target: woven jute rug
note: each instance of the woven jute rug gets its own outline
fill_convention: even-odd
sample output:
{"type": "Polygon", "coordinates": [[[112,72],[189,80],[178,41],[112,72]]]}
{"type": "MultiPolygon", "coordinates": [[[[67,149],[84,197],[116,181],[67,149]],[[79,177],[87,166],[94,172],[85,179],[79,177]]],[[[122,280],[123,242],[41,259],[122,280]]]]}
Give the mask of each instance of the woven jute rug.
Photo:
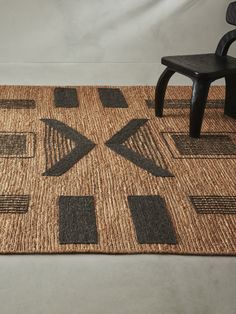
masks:
{"type": "Polygon", "coordinates": [[[164,118],[156,118],[154,112],[154,87],[17,87],[1,86],[0,94],[0,253],[145,253],[161,253],[215,255],[236,255],[236,120],[223,115],[224,87],[215,87],[211,89],[200,139],[190,139],[188,135],[190,87],[170,87],[167,92],[164,118]]]}

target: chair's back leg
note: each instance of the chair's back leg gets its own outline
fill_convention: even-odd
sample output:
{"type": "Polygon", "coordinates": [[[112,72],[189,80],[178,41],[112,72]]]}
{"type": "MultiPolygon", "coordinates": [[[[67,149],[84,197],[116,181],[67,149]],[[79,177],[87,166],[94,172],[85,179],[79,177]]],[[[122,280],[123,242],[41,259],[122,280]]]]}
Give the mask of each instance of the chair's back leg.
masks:
{"type": "Polygon", "coordinates": [[[226,87],[225,104],[224,113],[229,116],[235,118],[236,118],[236,75],[232,75],[227,77],[226,78],[226,87]]]}
{"type": "Polygon", "coordinates": [[[155,113],[157,117],[162,117],[163,115],[163,109],[166,91],[167,86],[170,79],[175,72],[176,71],[170,70],[168,67],[162,74],[159,79],[156,87],[155,94],[155,113]]]}
{"type": "Polygon", "coordinates": [[[206,80],[197,79],[193,79],[193,87],[191,103],[190,112],[190,137],[197,138],[201,137],[200,136],[202,124],[204,113],[208,95],[209,89],[211,82],[206,80]]]}

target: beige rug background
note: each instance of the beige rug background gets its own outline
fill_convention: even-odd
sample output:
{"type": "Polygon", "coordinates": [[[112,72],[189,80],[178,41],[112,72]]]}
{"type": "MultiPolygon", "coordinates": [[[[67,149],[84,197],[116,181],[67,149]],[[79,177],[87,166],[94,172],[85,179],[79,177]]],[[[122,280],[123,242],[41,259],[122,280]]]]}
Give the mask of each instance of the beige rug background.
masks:
{"type": "MultiPolygon", "coordinates": [[[[30,195],[30,207],[27,214],[0,213],[0,253],[73,253],[77,252],[110,253],[165,253],[188,254],[236,254],[236,215],[231,214],[205,215],[198,215],[188,200],[188,195],[236,195],[236,164],[234,158],[220,159],[174,159],[160,132],[188,132],[189,116],[189,109],[166,109],[164,119],[155,118],[154,110],[147,107],[145,99],[154,99],[154,87],[120,87],[130,108],[120,109],[103,108],[96,87],[76,87],[80,103],[79,108],[54,108],[54,87],[25,87],[1,86],[0,91],[1,99],[33,99],[36,103],[36,109],[1,109],[0,122],[2,132],[34,132],[36,136],[36,146],[35,157],[30,159],[0,158],[0,195],[30,195]],[[132,119],[145,119],[149,119],[148,125],[157,142],[169,170],[174,174],[175,178],[165,178],[155,177],[114,152],[103,144],[108,140],[132,119]],[[44,136],[45,128],[41,118],[57,119],[73,128],[98,145],[61,177],[46,177],[41,175],[45,170],[44,136]],[[128,195],[159,195],[164,198],[177,236],[178,245],[148,244],[138,244],[127,200],[128,195]],[[99,236],[99,245],[84,245],[78,244],[60,245],[58,238],[59,229],[58,220],[58,199],[59,195],[91,195],[95,197],[97,227],[99,236]]],[[[236,132],[235,120],[223,115],[223,109],[206,109],[203,132],[236,132]]],[[[169,87],[166,98],[177,99],[190,99],[191,87],[169,87]]],[[[212,87],[209,99],[224,98],[224,87],[212,87]]]]}

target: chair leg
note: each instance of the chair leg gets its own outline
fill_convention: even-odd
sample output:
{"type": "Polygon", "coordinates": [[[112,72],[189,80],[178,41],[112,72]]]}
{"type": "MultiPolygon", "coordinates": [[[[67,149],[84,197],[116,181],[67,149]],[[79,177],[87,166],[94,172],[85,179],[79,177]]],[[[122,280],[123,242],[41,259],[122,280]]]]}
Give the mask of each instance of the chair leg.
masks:
{"type": "Polygon", "coordinates": [[[230,77],[226,77],[226,90],[225,103],[224,114],[231,117],[236,118],[236,76],[228,76],[230,77]]]}
{"type": "Polygon", "coordinates": [[[191,104],[190,113],[190,137],[197,138],[201,137],[200,136],[202,123],[206,104],[207,99],[210,85],[211,82],[206,80],[194,79],[193,82],[193,87],[191,104]]]}
{"type": "Polygon", "coordinates": [[[169,69],[169,68],[165,69],[165,70],[160,77],[156,86],[155,95],[155,113],[157,117],[162,117],[163,115],[163,110],[165,95],[167,86],[170,79],[175,72],[175,71],[169,69]]]}

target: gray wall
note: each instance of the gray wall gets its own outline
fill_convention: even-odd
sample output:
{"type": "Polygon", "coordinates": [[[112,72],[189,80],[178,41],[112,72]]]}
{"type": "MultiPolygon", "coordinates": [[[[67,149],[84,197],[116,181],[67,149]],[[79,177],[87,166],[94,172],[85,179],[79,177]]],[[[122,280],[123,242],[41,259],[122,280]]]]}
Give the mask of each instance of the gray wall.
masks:
{"type": "MultiPolygon", "coordinates": [[[[224,11],[228,1],[218,0],[199,0],[195,1],[179,0],[76,0],[0,0],[0,84],[154,84],[157,76],[160,72],[159,61],[162,54],[201,52],[206,49],[210,51],[214,49],[219,36],[227,30],[224,20],[224,11]]],[[[236,287],[236,258],[146,255],[138,256],[63,255],[61,256],[0,256],[0,314],[7,314],[124,314],[157,314],[200,314],[231,314],[236,313],[235,285],[236,287]]]]}
{"type": "MultiPolygon", "coordinates": [[[[37,73],[39,68],[44,69],[45,77],[49,84],[56,82],[56,77],[60,76],[65,78],[65,83],[86,84],[154,84],[162,69],[160,62],[161,56],[171,54],[213,52],[222,34],[231,28],[225,21],[225,11],[229,1],[223,0],[98,0],[0,0],[0,39],[1,43],[0,56],[0,70],[3,71],[6,82],[14,80],[18,83],[42,83],[37,73]]],[[[186,83],[177,77],[174,83],[186,83]]]]}

